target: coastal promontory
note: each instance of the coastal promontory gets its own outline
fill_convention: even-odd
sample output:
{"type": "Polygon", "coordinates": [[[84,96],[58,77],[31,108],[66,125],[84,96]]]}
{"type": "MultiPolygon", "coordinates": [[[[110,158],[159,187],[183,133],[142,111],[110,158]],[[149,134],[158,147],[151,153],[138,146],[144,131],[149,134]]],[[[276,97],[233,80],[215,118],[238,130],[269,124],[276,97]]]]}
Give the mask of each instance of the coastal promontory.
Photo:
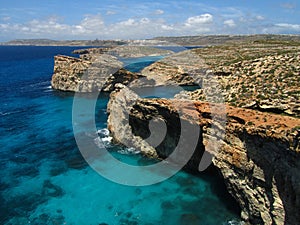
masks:
{"type": "Polygon", "coordinates": [[[175,164],[181,164],[192,141],[196,143],[191,147],[193,151],[190,158],[182,167],[189,172],[196,173],[205,168],[214,168],[224,181],[228,191],[240,206],[242,220],[248,224],[260,224],[293,225],[299,223],[300,193],[300,145],[300,94],[299,84],[300,70],[299,64],[300,46],[298,39],[283,37],[270,39],[252,36],[243,40],[223,42],[216,45],[196,48],[175,53],[159,49],[155,50],[140,46],[119,46],[115,48],[95,48],[76,51],[81,57],[56,56],[54,72],[52,79],[52,87],[58,90],[80,92],[104,91],[111,92],[108,107],[108,128],[115,143],[137,149],[145,156],[161,160],[169,158],[179,142],[181,134],[189,130],[181,125],[196,126],[201,130],[194,141],[188,134],[181,144],[186,147],[168,162],[175,164]],[[140,98],[132,87],[161,87],[169,86],[193,87],[193,91],[182,91],[170,99],[140,98]],[[123,68],[122,57],[156,56],[161,55],[161,59],[144,68],[138,73],[131,72],[123,68]],[[157,129],[152,133],[150,127],[162,125],[167,130],[157,129]],[[152,134],[162,142],[157,143],[151,138],[152,134]],[[209,167],[209,161],[213,162],[209,167]]]}
{"type": "Polygon", "coordinates": [[[81,54],[79,58],[60,55],[55,56],[54,61],[54,71],[52,77],[51,84],[52,88],[63,91],[82,92],[109,91],[113,90],[114,83],[120,83],[127,84],[136,79],[144,77],[143,75],[130,72],[124,69],[124,63],[120,61],[120,58],[130,58],[150,56],[170,55],[172,51],[142,46],[119,46],[121,47],[109,48],[92,48],[73,51],[77,54],[81,54]]]}
{"type": "Polygon", "coordinates": [[[220,111],[215,112],[214,119],[211,115],[212,108],[219,107],[217,103],[211,104],[199,101],[156,99],[145,99],[139,98],[126,87],[121,85],[112,93],[108,108],[109,115],[108,127],[117,142],[136,148],[148,157],[163,158],[169,157],[178,143],[178,135],[184,135],[183,124],[197,124],[201,130],[194,146],[189,142],[188,137],[184,136],[187,142],[183,140],[185,148],[179,153],[179,157],[171,158],[173,163],[181,163],[181,156],[185,155],[189,147],[195,147],[193,156],[186,165],[186,169],[196,171],[201,163],[205,154],[211,157],[213,165],[220,172],[229,191],[239,204],[242,210],[242,219],[251,224],[296,224],[300,219],[298,212],[300,205],[299,197],[300,193],[300,178],[299,174],[300,166],[299,162],[300,158],[299,131],[300,119],[247,109],[239,108],[226,105],[224,112],[220,111]],[[149,133],[149,122],[158,124],[162,122],[166,124],[167,130],[164,140],[157,146],[153,146],[149,141],[143,140],[151,135],[159,135],[159,133],[149,133]],[[180,112],[176,111],[180,105],[180,112]],[[226,119],[224,122],[224,114],[226,119]]]}

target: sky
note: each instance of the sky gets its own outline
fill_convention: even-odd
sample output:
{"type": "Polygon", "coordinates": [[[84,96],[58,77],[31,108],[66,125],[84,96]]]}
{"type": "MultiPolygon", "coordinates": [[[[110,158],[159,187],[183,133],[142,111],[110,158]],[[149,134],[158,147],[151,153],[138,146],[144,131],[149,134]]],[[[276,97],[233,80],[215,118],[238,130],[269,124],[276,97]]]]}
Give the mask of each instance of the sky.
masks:
{"type": "Polygon", "coordinates": [[[145,1],[139,0],[53,0],[49,1],[37,0],[1,0],[0,5],[0,41],[6,41],[14,39],[48,38],[57,40],[108,39],[143,39],[161,36],[175,36],[219,34],[300,34],[300,0],[294,0],[205,0],[149,0],[145,1]]]}

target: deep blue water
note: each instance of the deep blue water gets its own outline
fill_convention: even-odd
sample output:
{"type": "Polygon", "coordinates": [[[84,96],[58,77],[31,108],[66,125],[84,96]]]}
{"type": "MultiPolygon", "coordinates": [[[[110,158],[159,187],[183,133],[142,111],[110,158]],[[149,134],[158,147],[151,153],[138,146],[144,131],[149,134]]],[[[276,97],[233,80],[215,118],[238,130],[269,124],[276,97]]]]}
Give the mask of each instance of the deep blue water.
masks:
{"type": "MultiPolygon", "coordinates": [[[[111,225],[118,224],[168,224],[172,225],[191,224],[205,224],[209,225],[226,224],[238,218],[237,211],[222,182],[214,176],[205,174],[195,176],[181,171],[171,178],[161,183],[144,187],[134,187],[119,185],[103,178],[89,167],[82,157],[76,145],[72,127],[72,112],[73,94],[51,90],[50,83],[53,67],[53,56],[57,54],[71,55],[75,47],[40,47],[0,46],[0,176],[0,224],[86,224],[97,225],[103,223],[111,225]]],[[[128,155],[128,150],[107,142],[108,147],[116,158],[132,164],[143,165],[150,162],[138,155],[128,155]]],[[[96,111],[97,121],[97,128],[101,131],[105,131],[106,125],[106,105],[109,98],[104,95],[99,98],[96,111]]],[[[138,71],[150,61],[155,59],[148,58],[131,61],[131,69],[138,71]]],[[[102,141],[109,140],[106,135],[102,141]]]]}

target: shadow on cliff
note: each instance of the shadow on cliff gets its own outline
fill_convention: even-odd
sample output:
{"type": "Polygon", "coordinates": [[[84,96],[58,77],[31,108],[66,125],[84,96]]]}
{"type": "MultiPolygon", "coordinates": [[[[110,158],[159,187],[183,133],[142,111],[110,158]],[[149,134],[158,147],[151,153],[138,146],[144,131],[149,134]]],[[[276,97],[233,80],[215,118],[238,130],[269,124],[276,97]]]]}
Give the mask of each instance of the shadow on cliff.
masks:
{"type": "MultiPolygon", "coordinates": [[[[251,179],[252,187],[253,189],[260,187],[263,189],[270,203],[270,213],[272,220],[272,224],[277,224],[275,219],[283,215],[277,215],[278,213],[275,208],[277,204],[275,202],[274,193],[277,189],[284,208],[284,220],[284,224],[289,225],[299,224],[300,218],[299,210],[300,208],[300,180],[296,178],[297,174],[299,171],[299,156],[295,152],[289,151],[289,142],[258,136],[253,136],[245,133],[240,135],[240,139],[244,141],[247,152],[248,159],[253,161],[255,165],[263,171],[263,179],[258,179],[253,175],[253,171],[248,172],[251,174],[245,174],[245,178],[251,179]]],[[[254,215],[251,222],[254,224],[262,224],[263,222],[258,211],[258,215],[254,215]]]]}
{"type": "MultiPolygon", "coordinates": [[[[182,127],[187,127],[189,122],[184,120],[180,120],[178,113],[169,111],[156,105],[157,112],[154,114],[148,112],[144,112],[145,109],[137,106],[134,106],[136,110],[142,112],[142,115],[148,115],[149,117],[144,116],[144,117],[129,116],[129,125],[130,123],[134,135],[139,136],[145,140],[149,138],[152,134],[149,128],[149,123],[153,118],[158,116],[165,121],[167,131],[162,142],[157,146],[155,148],[159,156],[164,159],[168,157],[176,148],[181,137],[186,137],[182,145],[190,147],[190,141],[195,142],[189,138],[194,138],[189,134],[190,130],[183,129],[182,127]]],[[[227,209],[237,215],[240,215],[241,210],[235,199],[228,192],[223,178],[218,168],[211,164],[206,170],[199,172],[198,168],[206,147],[203,144],[202,128],[200,127],[199,137],[194,147],[192,156],[182,169],[198,178],[207,181],[210,185],[210,191],[224,203],[227,209]]],[[[183,152],[179,154],[184,154],[184,150],[183,152]]],[[[180,159],[176,158],[180,162],[180,159]]]]}

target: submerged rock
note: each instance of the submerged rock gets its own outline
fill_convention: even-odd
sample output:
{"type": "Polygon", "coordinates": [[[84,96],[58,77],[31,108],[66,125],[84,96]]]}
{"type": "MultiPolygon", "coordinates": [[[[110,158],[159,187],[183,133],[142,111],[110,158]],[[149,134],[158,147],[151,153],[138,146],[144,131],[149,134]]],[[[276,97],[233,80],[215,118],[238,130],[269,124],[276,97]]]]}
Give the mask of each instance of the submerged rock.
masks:
{"type": "Polygon", "coordinates": [[[201,224],[201,219],[195,214],[182,214],[180,220],[180,225],[197,225],[201,224]]]}
{"type": "Polygon", "coordinates": [[[55,185],[49,180],[45,180],[43,184],[42,194],[45,198],[45,196],[49,197],[47,196],[54,197],[61,197],[64,193],[63,189],[57,185],[55,185]]]}

